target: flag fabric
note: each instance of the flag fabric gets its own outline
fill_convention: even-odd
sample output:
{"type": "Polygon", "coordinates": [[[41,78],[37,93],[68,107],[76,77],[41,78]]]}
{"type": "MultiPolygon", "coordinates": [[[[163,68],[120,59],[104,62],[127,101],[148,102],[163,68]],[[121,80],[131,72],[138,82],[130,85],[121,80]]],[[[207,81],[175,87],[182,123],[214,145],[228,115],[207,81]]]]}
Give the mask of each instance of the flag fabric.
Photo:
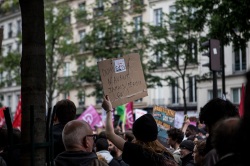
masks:
{"type": "Polygon", "coordinates": [[[120,119],[119,119],[124,125],[126,121],[126,106],[125,105],[121,105],[116,107],[117,115],[121,116],[120,117],[120,119]]]}
{"type": "Polygon", "coordinates": [[[239,107],[239,113],[240,117],[243,117],[244,113],[244,107],[245,93],[245,88],[244,84],[242,84],[241,93],[241,97],[239,107]]]}
{"type": "Polygon", "coordinates": [[[3,108],[0,108],[0,127],[2,127],[5,123],[5,118],[4,113],[5,107],[1,107],[3,108]]]}
{"type": "Polygon", "coordinates": [[[90,105],[77,119],[79,120],[83,120],[87,122],[91,127],[93,129],[95,129],[95,125],[96,126],[98,127],[103,126],[102,119],[100,115],[98,113],[94,107],[95,106],[90,105]]]}
{"type": "Polygon", "coordinates": [[[21,107],[22,109],[21,104],[21,97],[20,97],[16,110],[14,118],[12,125],[13,125],[13,128],[17,128],[17,129],[21,130],[21,119],[22,113],[21,115],[22,110],[21,107]]]}
{"type": "Polygon", "coordinates": [[[133,102],[130,102],[126,104],[126,126],[125,124],[126,129],[131,129],[133,125],[134,121],[133,112],[133,102]]]}

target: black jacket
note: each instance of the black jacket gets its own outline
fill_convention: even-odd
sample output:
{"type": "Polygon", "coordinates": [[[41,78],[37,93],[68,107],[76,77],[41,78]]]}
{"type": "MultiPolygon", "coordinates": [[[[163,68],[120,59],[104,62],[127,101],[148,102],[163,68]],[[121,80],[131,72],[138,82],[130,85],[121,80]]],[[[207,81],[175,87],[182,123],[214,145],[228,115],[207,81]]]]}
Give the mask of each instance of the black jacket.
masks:
{"type": "Polygon", "coordinates": [[[195,166],[194,161],[192,154],[193,153],[189,153],[189,154],[182,158],[181,157],[182,162],[182,166],[195,166]]]}
{"type": "Polygon", "coordinates": [[[65,151],[61,153],[55,158],[55,166],[108,166],[107,164],[97,159],[97,155],[93,152],[75,151],[65,151]]]}

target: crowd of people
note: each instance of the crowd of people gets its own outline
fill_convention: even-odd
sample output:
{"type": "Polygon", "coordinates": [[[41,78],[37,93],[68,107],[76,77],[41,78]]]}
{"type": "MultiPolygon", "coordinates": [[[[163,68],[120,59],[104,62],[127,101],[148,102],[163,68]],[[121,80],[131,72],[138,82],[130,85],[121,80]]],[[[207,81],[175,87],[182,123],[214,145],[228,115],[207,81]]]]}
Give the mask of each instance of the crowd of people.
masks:
{"type": "MultiPolygon", "coordinates": [[[[234,166],[243,166],[247,165],[247,161],[243,154],[242,147],[239,147],[239,139],[242,124],[242,120],[239,116],[238,109],[229,100],[217,98],[211,100],[200,109],[199,122],[196,126],[191,124],[189,119],[185,118],[182,128],[177,128],[171,127],[167,132],[167,140],[166,138],[167,147],[160,143],[157,138],[158,132],[157,124],[152,114],[147,113],[136,120],[133,125],[132,129],[125,132],[114,128],[112,117],[113,108],[108,96],[104,96],[102,106],[106,113],[106,120],[105,129],[99,133],[95,133],[87,122],[80,120],[76,120],[76,107],[74,103],[67,99],[62,100],[56,103],[55,108],[55,113],[53,129],[54,156],[54,164],[57,166],[147,166],[234,166]]],[[[0,166],[7,166],[12,165],[19,159],[10,159],[5,146],[7,143],[7,129],[0,128],[0,166]]],[[[20,140],[20,133],[16,132],[16,143],[20,140]]]]}

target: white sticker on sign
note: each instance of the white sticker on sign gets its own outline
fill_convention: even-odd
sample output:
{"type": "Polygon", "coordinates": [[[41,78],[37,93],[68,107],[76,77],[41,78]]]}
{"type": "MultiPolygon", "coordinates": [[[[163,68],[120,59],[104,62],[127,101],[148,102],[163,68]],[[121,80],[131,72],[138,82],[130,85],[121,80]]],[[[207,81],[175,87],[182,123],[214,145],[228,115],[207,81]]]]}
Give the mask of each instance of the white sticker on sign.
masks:
{"type": "Polygon", "coordinates": [[[120,60],[116,60],[114,61],[115,73],[118,73],[126,71],[126,69],[125,60],[123,59],[118,59],[120,60]]]}
{"type": "Polygon", "coordinates": [[[215,48],[213,48],[213,54],[217,54],[217,49],[215,48]]]}

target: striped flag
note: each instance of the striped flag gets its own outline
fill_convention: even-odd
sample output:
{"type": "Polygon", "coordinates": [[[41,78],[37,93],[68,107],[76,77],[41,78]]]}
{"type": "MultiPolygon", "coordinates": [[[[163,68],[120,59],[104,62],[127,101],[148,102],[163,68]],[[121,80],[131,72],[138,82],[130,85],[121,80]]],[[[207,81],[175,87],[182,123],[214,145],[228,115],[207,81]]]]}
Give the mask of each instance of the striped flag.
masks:
{"type": "Polygon", "coordinates": [[[12,125],[13,125],[13,128],[17,128],[17,129],[21,130],[21,118],[22,114],[20,113],[22,112],[21,105],[21,97],[20,97],[16,110],[14,118],[12,125]]]}
{"type": "Polygon", "coordinates": [[[0,127],[1,127],[5,124],[5,120],[4,113],[5,107],[1,107],[3,108],[0,108],[0,127]]]}
{"type": "Polygon", "coordinates": [[[242,84],[241,93],[241,97],[239,107],[239,113],[240,117],[243,117],[244,113],[244,107],[245,93],[245,88],[244,84],[242,84]]]}
{"type": "Polygon", "coordinates": [[[132,129],[133,123],[134,123],[133,110],[133,102],[130,102],[126,104],[126,126],[125,124],[126,129],[132,129]]]}

